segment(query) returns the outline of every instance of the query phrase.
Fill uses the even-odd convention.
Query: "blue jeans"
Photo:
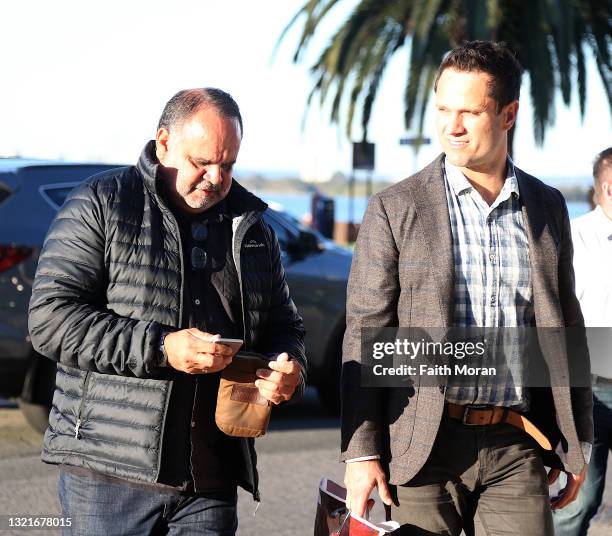
[[[612,384],[594,384],[593,390],[594,405],[593,409],[594,425],[594,445],[586,479],[581,488],[575,501],[563,509],[555,511],[553,517],[556,535],[565,536],[586,536],[591,519],[595,516],[602,501],[606,478],[606,471],[609,451],[612,447]]]
[[[64,529],[63,536],[120,536],[179,535],[234,536],[237,529],[237,495],[235,487],[232,492],[210,494],[205,496],[189,497],[158,492],[137,488],[120,483],[112,483],[60,470],[58,485],[59,497],[63,517],[71,517],[72,526]]]

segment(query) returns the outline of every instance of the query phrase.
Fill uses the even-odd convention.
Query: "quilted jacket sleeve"
[[[305,331],[302,320],[290,296],[280,255],[280,249],[277,237],[273,230],[266,226],[271,242],[272,288],[268,319],[265,330],[265,347],[261,349],[265,353],[277,353],[286,352],[294,359],[298,361],[302,368],[302,381],[295,393],[292,400],[298,400],[302,396],[306,380],[307,363],[305,353],[304,341]]]
[[[104,204],[94,182],[88,181],[74,189],[57,215],[46,237],[38,264],[29,310],[29,328],[32,342],[36,351],[55,361],[74,368],[118,375],[142,377],[157,377],[163,369],[160,368],[159,342],[160,334],[165,327],[157,323],[118,316],[106,309],[107,270],[105,264],[105,248],[106,242]]]

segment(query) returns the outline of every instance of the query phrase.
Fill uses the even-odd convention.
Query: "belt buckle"
[[[474,409],[477,409],[470,406],[466,406],[462,417],[462,423],[465,425],[471,426],[475,426],[475,424],[467,422],[468,417],[470,412]]]
[[[461,421],[464,425],[473,426],[478,426],[492,424],[493,416],[494,416],[493,411],[490,407],[486,406],[474,406],[466,405],[463,414]],[[471,411],[485,411],[490,409],[491,413],[488,423],[479,423],[481,422],[471,423],[467,422],[467,420]]]

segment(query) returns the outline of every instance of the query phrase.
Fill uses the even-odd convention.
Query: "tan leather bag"
[[[222,371],[217,400],[215,419],[218,428],[227,435],[237,437],[258,437],[266,434],[271,412],[271,402],[261,395],[254,383],[257,378],[255,371],[261,368],[268,368],[269,359],[262,355],[248,352],[238,352],[230,365]]]

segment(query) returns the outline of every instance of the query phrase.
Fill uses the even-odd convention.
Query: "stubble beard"
[[[457,167],[463,168],[469,166],[471,162],[471,156],[464,153],[458,152],[449,146],[445,151],[446,157],[451,164]]]
[[[183,198],[185,202],[190,208],[198,210],[205,210],[213,206],[220,201],[218,192],[216,192],[211,195],[204,197],[197,193],[197,190],[195,195],[191,194]]]
[[[222,200],[222,189],[211,184],[202,189],[192,188],[185,192],[179,192],[185,204],[192,209],[200,211],[204,211],[210,208]],[[204,190],[210,194],[204,196],[200,191]]]

